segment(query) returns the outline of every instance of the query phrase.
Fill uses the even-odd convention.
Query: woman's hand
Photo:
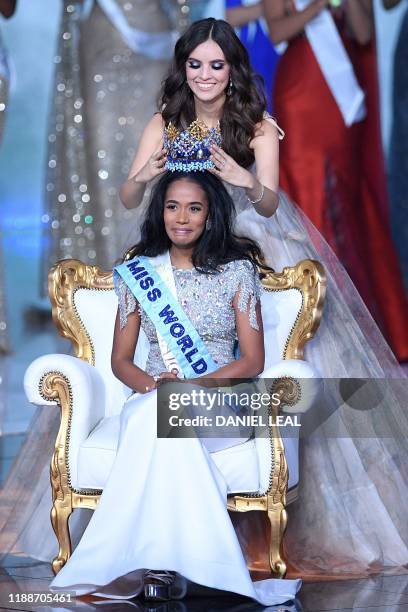
[[[165,165],[167,158],[166,150],[163,145],[163,141],[161,141],[159,148],[152,154],[146,163],[136,175],[130,179],[137,183],[148,183],[157,176],[165,172]]]
[[[263,0],[264,13],[268,26],[270,38],[275,45],[285,41],[290,41],[304,31],[305,26],[323,10],[329,6],[329,0],[312,0],[303,10],[297,11],[292,3],[288,3],[283,0]]]
[[[208,170],[212,173],[232,185],[249,189],[253,188],[254,184],[254,177],[249,171],[243,168],[230,156],[221,148],[216,145],[212,145],[210,150],[212,154],[210,159],[214,162],[215,168]]]
[[[163,133],[164,123],[160,113],[156,113],[149,122],[145,128],[141,137],[135,157],[130,168],[127,180],[123,184],[120,189],[120,198],[124,206],[128,209],[137,208],[142,202],[146,186],[151,179],[165,171],[164,167],[166,160],[165,152],[163,148]]]
[[[165,382],[174,381],[178,381],[182,380],[178,377],[178,370],[176,369],[172,369],[171,372],[167,371],[160,374],[156,379],[156,388]]]
[[[146,386],[144,392],[147,393],[158,388],[162,384],[166,382],[173,381],[181,381],[178,377],[178,370],[174,369],[170,372],[166,371],[156,376],[151,376],[151,384]]]

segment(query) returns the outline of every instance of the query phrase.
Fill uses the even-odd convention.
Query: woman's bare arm
[[[235,312],[237,332],[240,349],[240,358],[228,365],[222,367],[216,371],[201,378],[251,378],[256,376],[264,369],[264,339],[260,303],[256,307],[256,313],[259,330],[253,329],[250,325],[248,312],[241,312],[238,307],[238,293],[234,299],[233,304]],[[128,315],[126,326],[120,330],[119,311],[116,318],[111,361],[112,371],[116,377],[133,390],[143,393],[154,388],[156,384],[154,379],[143,370],[134,364],[133,360],[140,329],[140,314],[136,311]],[[161,377],[176,380],[176,376],[165,372]]]
[[[241,166],[228,154],[215,144],[211,146],[211,159],[216,166],[209,171],[230,184],[244,188],[247,196],[252,203],[256,211],[262,216],[269,217],[275,213],[278,205],[278,132],[276,126],[267,120],[263,120],[257,127],[254,137],[249,145],[254,151],[257,168],[256,175]]]
[[[345,10],[347,22],[354,38],[357,42],[363,45],[371,41],[374,34],[374,20],[372,0],[348,0],[345,6]]]
[[[262,0],[258,1],[260,2],[250,6],[242,6],[231,8],[226,10],[226,19],[232,27],[239,27],[245,25],[250,22],[259,19],[263,15],[263,11]]]
[[[128,315],[126,326],[120,329],[119,310],[116,317],[111,360],[111,365],[114,375],[126,385],[136,391],[143,393],[155,387],[155,380],[140,368],[133,363],[136,346],[139,337],[140,325],[140,316],[138,310]]]
[[[289,41],[299,35],[304,29],[306,24],[320,13],[328,4],[330,0],[315,0],[308,5],[304,10],[287,14],[285,10],[285,4],[284,0],[263,0],[264,9],[264,13],[268,26],[271,39],[274,44],[278,44],[284,41]]]
[[[122,186],[120,190],[120,198],[124,206],[129,209],[136,208],[142,201],[147,183],[160,174],[165,171],[164,165],[166,160],[165,153],[162,142],[163,128],[163,120],[160,113],[156,113],[147,125],[142,135],[137,152],[133,161],[126,181]]]
[[[275,213],[278,206],[279,168],[279,140],[277,128],[265,119],[256,131],[255,136],[251,143],[251,147],[254,151],[256,164],[256,172],[255,183],[252,189],[246,189],[247,196],[252,200],[256,200],[259,196],[261,192],[262,186],[264,186],[264,194],[262,199],[259,203],[254,205],[256,211],[262,216],[269,217]]]

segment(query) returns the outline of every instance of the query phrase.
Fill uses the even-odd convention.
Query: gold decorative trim
[[[270,396],[274,393],[279,394],[280,406],[293,406],[297,404],[300,400],[302,395],[301,391],[301,387],[299,382],[293,378],[284,376],[274,381],[270,389]]]
[[[184,132],[186,132],[192,136],[195,140],[202,141],[211,131],[215,131],[219,134],[221,134],[220,122],[218,121],[215,128],[210,128],[202,121],[196,118],[189,126]],[[182,131],[177,128],[170,122],[165,128],[166,135],[169,141],[172,142],[180,135]]]
[[[268,291],[281,291],[291,289],[296,289],[302,293],[302,304],[285,346],[283,359],[303,359],[303,354],[305,343],[314,336],[320,323],[326,291],[326,276],[323,266],[316,260],[303,260],[293,267],[285,267],[281,273],[274,272],[266,274],[262,281],[264,288]]]
[[[72,487],[69,466],[69,449],[73,402],[72,388],[68,378],[59,371],[51,371],[42,376],[39,383],[39,393],[46,401],[56,401],[60,408],[61,419],[50,467],[50,476],[53,504],[51,512],[51,522],[59,544],[59,552],[52,562],[52,567],[55,574],[64,566],[71,554],[71,543],[68,522],[73,509],[80,507],[95,509],[102,490],[77,490]]]
[[[51,512],[51,522],[59,544],[59,552],[52,562],[53,572],[57,573],[65,564],[71,553],[71,544],[68,521],[73,509],[71,489],[69,481],[68,456],[68,441],[73,402],[72,397],[72,389],[68,378],[59,372],[49,372],[40,379],[40,393],[45,400],[57,401],[60,407],[61,417],[60,425],[51,462],[50,471],[53,504]]]
[[[39,393],[44,399],[57,402],[63,413],[60,425],[59,433],[66,442],[64,455],[65,457],[65,466],[68,484],[72,493],[78,494],[82,498],[85,496],[93,496],[102,494],[102,490],[98,489],[78,489],[73,487],[72,484],[69,463],[69,453],[73,400],[72,389],[68,378],[60,372],[56,371],[50,371],[42,376],[39,383]],[[59,394],[59,386],[54,384],[56,380],[54,377],[59,377],[65,381],[68,387],[69,392],[67,400],[66,394]]]
[[[104,272],[99,267],[86,265],[79,261],[73,260],[62,260],[52,267],[48,276],[48,287],[52,310],[53,320],[60,334],[72,342],[74,347],[75,356],[95,366],[95,352],[92,340],[87,332],[76,308],[74,297],[77,290],[81,288],[96,290],[113,290],[113,272]]]

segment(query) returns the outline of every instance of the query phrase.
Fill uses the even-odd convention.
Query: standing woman
[[[399,254],[405,285],[408,291],[408,143],[408,75],[407,71],[408,61],[408,5],[405,1],[406,9],[403,17],[394,57],[393,91],[392,112],[393,121],[389,155],[389,178],[391,223],[393,235]],[[383,0],[384,8],[391,9],[399,4],[401,0]]]
[[[0,30],[0,145],[2,140],[8,99],[10,74],[7,57],[7,52],[3,44]],[[7,333],[7,326],[5,310],[5,291],[3,273],[3,267],[2,258],[0,252],[0,354],[7,351],[8,346]],[[14,13],[16,6],[16,0],[0,0],[0,14],[6,18],[10,18]]]
[[[121,236],[132,215],[118,206],[118,188],[125,178],[141,134],[155,104],[157,91],[167,69],[174,42],[171,25],[158,0],[95,0],[88,2],[65,0],[57,52],[55,59],[54,107],[50,120],[43,234],[42,279],[45,295],[48,270],[59,259],[74,257],[88,263],[97,263],[105,268],[111,267],[122,252]]]
[[[120,196],[125,207],[131,209],[141,205],[147,184],[165,171],[166,167],[172,169],[172,157],[178,152],[185,157],[183,170],[194,170],[194,161],[190,161],[189,151],[183,148],[183,141],[189,140],[194,148],[194,135],[198,132],[204,136],[208,131],[219,132],[219,142],[222,146],[213,145],[210,150],[202,150],[207,168],[231,186],[239,188],[244,192],[245,200],[239,207],[251,207],[262,217],[271,217],[278,207],[278,145],[281,132],[274,121],[265,114],[265,100],[259,88],[249,62],[248,54],[230,26],[225,21],[209,18],[194,23],[176,45],[172,70],[164,83],[161,99],[161,112],[155,114],[147,125],[140,141],[138,150],[131,166],[128,179],[121,188]],[[249,171],[256,162],[256,173]]]
[[[263,4],[262,0],[226,0],[226,20],[235,28],[240,39],[248,51],[253,69],[257,73],[263,77],[266,91],[268,112],[272,112],[272,96],[276,69],[279,59],[279,55],[270,39],[268,30],[264,15]]]
[[[193,24],[177,42],[171,71],[163,86],[161,113],[156,113],[146,127],[126,182],[121,189],[121,198],[125,206],[143,208],[143,195],[149,183],[168,169],[200,170],[207,169],[219,176],[232,194],[236,211],[235,230],[258,241],[269,265],[278,270],[305,258],[320,259],[325,267],[328,279],[327,299],[318,337],[306,351],[306,358],[327,378],[380,378],[402,376],[392,354],[346,273],[327,243],[299,209],[278,192],[278,143],[280,134],[274,122],[264,115],[265,107],[249,63],[248,54],[230,26],[222,21],[207,19]],[[371,440],[376,449],[369,456],[383,458],[380,479],[372,480],[378,462],[370,463],[364,439],[325,439],[319,435],[303,442],[301,454],[301,479],[304,483],[308,474],[320,474],[315,497],[316,505],[310,504],[310,490],[307,484],[303,487],[298,504],[291,508],[291,553],[291,563],[304,574],[351,573],[363,575],[374,567],[380,572],[387,566],[397,567],[408,554],[406,545],[395,555],[392,535],[373,540],[372,533],[388,531],[386,518],[381,530],[368,524],[366,509],[376,507],[374,517],[387,517],[395,504],[389,497],[386,474],[394,473],[395,451]],[[268,531],[253,517],[247,518],[236,518],[241,541],[252,543],[259,533],[258,542],[264,542]],[[356,532],[356,525],[349,525],[349,489],[364,491],[361,501],[362,513],[357,517],[359,541],[350,551],[349,532]],[[408,333],[404,305],[394,313],[395,329],[399,332],[393,346],[408,353]],[[321,469],[320,461],[328,457],[343,458],[349,478],[336,483],[336,467],[331,473]],[[259,568],[263,563],[255,547],[248,560],[252,567]],[[318,515],[325,527],[318,536],[309,530]],[[209,132],[220,143],[209,150],[204,143]],[[401,517],[396,516],[395,523],[401,533]],[[397,490],[405,490],[406,484],[401,483]],[[288,134],[296,140],[297,132]],[[336,536],[331,539],[333,525]]]
[[[265,11],[272,40],[276,44],[285,40],[290,43],[278,66],[275,85],[274,110],[282,125],[289,134],[281,149],[280,185],[305,212],[317,229],[321,231],[344,265],[374,317],[381,327],[399,359],[408,359],[407,337],[401,337],[401,329],[406,328],[407,304],[398,263],[389,230],[385,173],[381,146],[375,58],[372,0],[351,0],[329,10],[330,0],[266,0]]]
[[[250,225],[251,237],[259,241],[269,264],[278,269],[307,256],[316,257],[316,251],[310,251],[310,241],[324,251],[328,248],[322,241],[321,235],[282,197],[277,216],[271,219],[278,207],[279,158],[278,144],[282,134],[274,121],[265,114],[265,102],[259,89],[245,49],[229,25],[221,20],[206,19],[193,24],[177,43],[171,72],[164,83],[161,100],[162,112],[155,114],[146,127],[130,170],[128,179],[121,188],[121,200],[127,208],[140,207],[147,184],[172,164],[172,158],[187,140],[194,149],[192,138],[193,122],[198,119],[202,130],[220,130],[220,145],[212,149],[208,167],[228,184],[233,194],[238,215],[236,226],[245,236]],[[376,320],[385,327],[389,341],[400,360],[408,358],[408,331],[405,324],[407,306],[397,271],[397,262],[382,274],[381,270],[392,261],[393,252],[390,244],[391,251],[384,250],[389,256],[374,261],[374,273],[370,268],[369,255],[361,247],[353,259],[352,273],[357,270],[366,299],[372,307]],[[359,176],[354,167],[348,169],[349,159],[356,152],[345,137],[346,149],[339,157],[349,174],[332,175],[333,183],[341,183],[340,178],[344,176],[344,185],[352,184],[354,193]],[[353,245],[346,250],[352,255],[364,239],[358,229],[353,216],[361,205],[359,188],[355,207],[346,218],[350,228],[345,237],[353,236]],[[321,191],[322,173],[316,180],[301,167],[301,181],[295,183],[313,191],[316,201]],[[313,132],[300,157],[313,166],[315,159],[308,152],[316,141]],[[302,136],[301,127],[292,130],[287,140],[298,145]],[[389,239],[383,230],[369,246],[374,249]],[[384,298],[383,285],[379,293],[379,279],[387,278],[387,303]],[[287,187],[285,180],[288,154],[283,151],[283,185]],[[347,130],[339,114],[338,120],[342,134],[346,134]],[[186,149],[185,154],[187,169],[194,169],[194,165],[188,166],[189,153]],[[374,206],[370,213],[373,218],[378,211]],[[324,261],[334,261],[333,255],[329,254]],[[370,301],[374,292],[377,301],[373,305]],[[339,184],[339,193],[349,193]],[[342,196],[348,207],[351,199]],[[305,118],[303,125],[308,129],[309,123]],[[332,128],[326,131],[336,138]],[[346,291],[351,303],[357,303]],[[296,117],[304,116],[296,110]],[[164,134],[166,147],[162,147]]]

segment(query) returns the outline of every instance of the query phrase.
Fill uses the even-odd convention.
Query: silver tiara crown
[[[209,128],[201,121],[198,119],[191,123],[189,127],[183,131],[179,130],[171,123],[164,129],[164,144],[167,154],[166,169],[172,171],[203,171],[214,168],[214,164],[210,158],[211,154],[210,147],[215,144],[221,147],[222,141],[221,132],[219,122],[214,128]]]

